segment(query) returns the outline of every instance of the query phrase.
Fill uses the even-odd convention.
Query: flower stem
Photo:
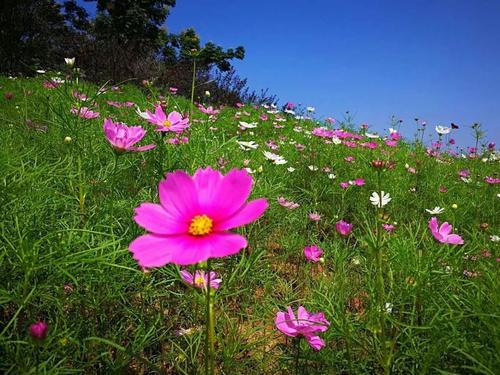
[[[214,375],[215,339],[215,325],[214,306],[214,302],[212,297],[212,291],[210,287],[211,280],[210,279],[211,265],[211,261],[209,258],[207,261],[207,277],[206,302],[206,310],[205,323],[206,327],[205,344],[205,375]]]
[[[193,110],[194,98],[195,87],[196,73],[196,58],[193,58],[193,69],[192,80],[191,93],[190,110],[189,117],[191,118]]]
[[[299,373],[299,368],[300,350],[300,338],[296,338],[295,343],[296,347],[295,364],[295,374],[298,375]]]

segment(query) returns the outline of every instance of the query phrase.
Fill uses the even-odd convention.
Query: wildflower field
[[[377,134],[368,125],[358,124],[347,114],[345,120],[315,118],[314,108],[237,103],[223,108],[213,106],[209,93],[193,101],[177,95],[175,88],[161,91],[149,85],[91,85],[77,78],[46,73],[33,78],[0,78],[0,205],[0,372],[6,374],[204,374],[498,374],[500,363],[500,293],[498,279],[500,263],[500,159],[492,140],[484,139],[476,123],[468,150],[454,147],[454,134],[472,129],[438,126],[416,119],[414,123],[395,122],[386,132]]]

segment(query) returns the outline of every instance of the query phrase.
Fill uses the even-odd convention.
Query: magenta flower
[[[350,186],[349,182],[342,182],[339,184],[342,189],[346,189]]]
[[[48,331],[48,324],[43,321],[38,321],[38,322],[31,324],[29,328],[29,332],[31,336],[34,340],[40,341],[45,339],[47,335]]]
[[[120,123],[114,123],[109,117],[104,120],[103,130],[106,137],[109,142],[117,152],[135,151],[139,152],[153,149],[157,146],[153,144],[137,147],[133,146],[145,136],[146,132],[141,126],[134,126],[130,127]]]
[[[180,133],[184,130],[189,127],[189,118],[183,118],[181,114],[175,111],[171,112],[167,117],[160,104],[155,107],[155,114],[146,109],[147,121],[157,126],[156,131],[166,132],[171,131],[176,133]]]
[[[151,232],[134,240],[128,247],[141,267],[159,267],[169,263],[181,265],[195,264],[208,259],[227,256],[235,254],[248,245],[244,236],[227,231],[248,224],[258,219],[268,207],[268,201],[263,198],[247,202],[253,183],[252,177],[244,170],[233,169],[225,176],[209,167],[204,169],[198,169],[192,177],[183,171],[168,173],[166,178],[159,183],[160,204],[143,203],[135,209],[134,219],[138,225]]]
[[[338,233],[342,236],[346,237],[347,236],[351,233],[353,228],[353,224],[351,224],[343,220],[341,220],[336,223],[336,229]]]
[[[313,262],[318,262],[323,254],[323,250],[317,246],[315,245],[310,245],[312,246],[308,246],[304,247],[304,254],[307,260],[309,260]]]
[[[470,175],[470,171],[467,169],[463,169],[459,171],[459,177],[464,178],[468,178]]]
[[[275,322],[276,328],[284,334],[291,337],[305,337],[311,347],[315,350],[319,350],[325,346],[325,342],[317,334],[321,332],[325,332],[328,328],[330,323],[324,316],[323,312],[315,313],[309,313],[303,306],[299,306],[297,312],[297,318],[295,315],[291,307],[287,307],[287,312],[278,312],[275,318]]]
[[[484,179],[484,183],[485,182],[489,184],[500,184],[500,178],[496,178],[488,176],[487,175]]]
[[[356,178],[355,180],[348,182],[351,184],[357,186],[361,186],[365,185],[365,180],[361,178]]]
[[[209,274],[202,270],[196,270],[194,274],[193,274],[186,270],[181,270],[180,274],[183,280],[188,284],[201,289],[206,290],[208,283],[208,277],[210,274],[210,289],[218,289],[220,284],[222,281],[215,272],[211,271]]]
[[[391,224],[382,224],[383,229],[388,233],[392,233],[395,229],[395,226]]]
[[[463,239],[457,234],[452,234],[452,226],[448,222],[444,222],[440,227],[436,217],[432,217],[428,223],[429,228],[431,232],[435,239],[441,243],[457,245],[458,244],[460,245],[464,243]]]
[[[77,108],[73,107],[70,111],[72,114],[77,115],[81,118],[88,119],[93,119],[99,117],[100,113],[99,112],[95,112],[91,110],[87,107],[81,107],[79,111]]]
[[[178,89],[179,88],[173,87],[169,87],[169,92],[174,95],[177,93]]]

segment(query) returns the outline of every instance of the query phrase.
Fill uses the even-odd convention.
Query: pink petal
[[[177,219],[188,222],[196,215],[200,213],[196,189],[193,181],[191,177],[183,171],[177,171],[172,173],[168,173],[166,179],[161,181],[159,185],[159,194],[161,204],[168,214]]]
[[[129,245],[129,249],[133,254],[134,259],[138,262],[140,266],[145,268],[160,267],[170,262],[171,260],[171,253],[169,250],[170,241],[168,237],[151,234],[147,234],[137,238]]]
[[[136,151],[140,152],[150,150],[155,148],[157,146],[154,144],[149,144],[144,146],[134,147],[133,150]]]
[[[325,343],[323,339],[322,339],[318,336],[308,336],[306,338],[309,344],[314,350],[318,350],[322,349],[325,345]]]
[[[445,237],[448,235],[452,232],[452,227],[448,222],[444,222],[443,225],[442,223],[439,229],[439,233],[443,236]]]
[[[216,230],[221,231],[230,229],[242,226],[252,222],[258,219],[264,212],[268,208],[268,204],[267,199],[261,198],[249,202],[239,211],[229,218],[221,222],[216,224]]]
[[[161,205],[150,203],[143,203],[135,209],[135,214],[134,219],[136,223],[145,229],[156,234],[170,235],[186,233],[189,227],[188,223],[176,220],[169,215]]]
[[[277,329],[281,331],[285,335],[293,337],[297,336],[297,331],[293,326],[291,323],[290,316],[286,313],[282,312],[278,312],[275,319],[275,325]]]
[[[207,214],[217,221],[221,221],[234,215],[237,211],[241,209],[250,194],[252,186],[252,177],[244,170],[233,169],[226,175],[223,178],[219,185],[217,191],[212,192],[212,200],[207,202],[203,209],[206,210]]]
[[[452,234],[447,237],[446,242],[450,244],[454,244],[455,245],[460,244],[460,245],[464,243],[463,239],[458,235],[456,234]]]

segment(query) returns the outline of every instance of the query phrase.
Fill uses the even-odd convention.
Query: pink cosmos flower
[[[72,92],[72,96],[77,99],[80,100],[85,101],[89,98],[83,93],[79,93],[77,90],[73,90]]]
[[[267,121],[268,119],[268,118],[267,114],[263,113],[259,116],[259,119],[262,121]]]
[[[38,321],[38,322],[31,324],[29,328],[29,332],[31,336],[34,340],[40,341],[45,339],[47,335],[48,331],[48,324],[43,321]]]
[[[154,114],[147,110],[146,109],[147,121],[157,126],[156,131],[166,132],[171,131],[176,133],[180,133],[184,130],[189,127],[189,118],[183,118],[179,112],[174,111],[166,115],[160,104],[155,107],[155,112]]]
[[[99,112],[95,112],[91,110],[87,107],[81,107],[79,111],[77,108],[73,107],[70,111],[72,114],[77,115],[82,118],[87,119],[93,119],[99,117],[100,113]]]
[[[336,223],[336,229],[338,233],[342,236],[346,237],[347,236],[351,233],[353,228],[353,224],[351,224],[343,220],[341,220]]]
[[[397,141],[393,140],[386,140],[385,143],[387,146],[392,147],[396,147],[398,143]]]
[[[128,247],[141,267],[159,267],[169,263],[184,265],[194,264],[212,258],[223,257],[235,254],[247,246],[247,240],[242,236],[228,231],[247,224],[258,219],[268,207],[267,199],[261,198],[247,202],[253,183],[252,177],[244,170],[233,169],[226,176],[208,166],[207,168],[196,171],[192,177],[183,171],[168,173],[166,178],[159,183],[160,204],[143,203],[135,209],[134,221],[151,233],[138,237]]]
[[[297,312],[297,318],[295,315],[291,307],[287,307],[287,312],[278,312],[275,318],[275,327],[284,334],[291,337],[305,337],[311,347],[315,350],[319,350],[325,346],[325,342],[317,334],[321,332],[325,332],[329,327],[330,323],[324,316],[323,312],[315,313],[309,313],[303,306],[299,306]]]
[[[350,186],[349,182],[342,182],[339,184],[342,189],[346,189]]]
[[[457,245],[458,244],[460,245],[464,243],[463,239],[457,234],[452,234],[452,226],[448,222],[444,222],[440,227],[436,217],[432,217],[428,224],[432,234],[436,240],[441,243]]]
[[[459,171],[459,177],[464,178],[468,178],[470,175],[470,171],[467,169],[463,169]]]
[[[44,81],[42,85],[43,85],[44,88],[49,89],[55,89],[59,87],[60,85],[60,83],[52,80],[48,81]]]
[[[303,249],[306,259],[311,261],[314,262],[318,262],[323,254],[323,250],[317,246],[315,245],[310,245],[312,246],[307,246]]]
[[[219,112],[220,111],[215,109],[211,106],[210,106],[206,108],[200,104],[201,105],[198,105],[199,110],[204,113],[212,116],[213,115],[217,115]]]
[[[378,145],[377,144],[377,143],[373,141],[371,142],[366,142],[359,144],[363,147],[371,149],[376,149]]]
[[[489,184],[500,184],[500,178],[495,178],[488,176],[487,175],[484,179],[484,183],[485,182]]]
[[[365,185],[365,180],[361,178],[356,178],[355,180],[348,182],[352,185],[358,186],[362,186]]]
[[[173,87],[169,87],[169,92],[174,95],[177,93],[178,89],[179,88]]]
[[[283,207],[290,209],[290,210],[298,208],[300,205],[297,203],[290,201],[287,200],[283,197],[278,197],[277,200],[279,204]]]
[[[130,127],[120,123],[114,123],[109,117],[104,120],[103,130],[106,137],[109,142],[117,152],[135,151],[139,152],[153,149],[157,146],[153,144],[138,147],[133,146],[145,136],[146,132],[141,126],[134,126]]]
[[[321,220],[321,216],[318,213],[312,212],[313,213],[309,213],[308,216],[311,221],[319,221]]]
[[[343,159],[347,162],[354,162],[355,158],[352,156],[348,156]]]
[[[383,229],[387,232],[390,233],[391,233],[395,230],[395,226],[391,224],[382,224]]]
[[[194,274],[193,274],[186,270],[181,270],[180,274],[183,280],[188,284],[201,289],[206,290],[208,283],[208,276],[210,276],[210,289],[218,289],[220,284],[222,281],[215,272],[211,271],[209,274],[202,270],[196,270]]]
[[[243,107],[245,105],[242,103],[238,102],[237,104],[236,102],[236,107],[239,108]]]

